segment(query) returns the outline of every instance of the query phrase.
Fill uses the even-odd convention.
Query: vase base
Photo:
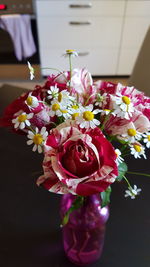
[[[99,256],[96,250],[88,252],[81,252],[73,250],[68,253],[66,253],[67,258],[73,263],[79,266],[88,266],[88,265],[93,263],[97,261],[100,257],[102,252],[103,251],[99,252]]]

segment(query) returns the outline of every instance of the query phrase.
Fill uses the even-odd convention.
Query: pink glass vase
[[[109,211],[108,206],[101,208],[101,200],[99,194],[97,194],[86,197],[84,202],[82,206],[78,209],[73,211],[70,215],[68,223],[62,228],[63,236],[63,242],[64,250],[69,260],[77,265],[81,266],[85,266],[99,259],[101,255],[104,243],[105,227],[106,222],[109,216]],[[75,198],[76,197],[70,194],[65,194],[67,195],[63,195],[61,203],[61,216],[63,217],[66,212],[70,207]]]

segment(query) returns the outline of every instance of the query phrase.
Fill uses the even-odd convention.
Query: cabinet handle
[[[72,8],[91,8],[92,7],[92,3],[87,3],[89,4],[70,4],[69,7]]]
[[[90,52],[78,52],[78,56],[86,56],[90,54]]]
[[[84,22],[78,21],[70,21],[69,24],[72,25],[90,25],[92,23],[89,21],[82,21]]]

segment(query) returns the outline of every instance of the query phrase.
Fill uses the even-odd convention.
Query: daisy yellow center
[[[136,130],[131,128],[129,130],[128,128],[128,132],[127,130],[129,136],[135,136],[136,134]]]
[[[52,110],[55,111],[59,110],[60,109],[60,105],[57,103],[56,103],[52,105]]]
[[[61,110],[61,112],[65,114],[66,112],[67,114],[67,110]]]
[[[78,109],[78,105],[73,105],[72,108],[74,109]]]
[[[78,118],[79,114],[80,113],[76,113],[72,114],[72,119],[75,120],[77,116]]]
[[[75,50],[66,50],[67,55],[68,54],[72,54]]]
[[[29,106],[31,106],[33,102],[32,98],[33,97],[29,96],[26,101]]]
[[[124,96],[123,95],[122,100],[126,105],[129,105],[131,102],[130,98],[126,96]]]
[[[33,138],[33,142],[37,145],[38,145],[42,144],[43,140],[43,138],[41,134],[35,134]]]
[[[18,120],[20,123],[23,122],[27,119],[27,115],[23,114],[22,114],[18,116]]]
[[[62,98],[62,93],[59,93],[58,96],[58,101],[61,102]]]
[[[89,111],[86,111],[83,113],[83,117],[86,121],[90,121],[94,119],[94,115],[93,112]]]
[[[147,136],[148,141],[150,141],[150,135]]]
[[[119,155],[115,150],[116,157],[117,157],[118,159]]]
[[[104,109],[104,111],[108,112],[112,111],[109,109]]]
[[[141,152],[141,146],[139,145],[134,145],[134,149],[138,152]]]

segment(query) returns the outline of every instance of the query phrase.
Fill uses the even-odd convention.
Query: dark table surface
[[[71,267],[75,266],[66,259],[63,251],[60,225],[59,206],[61,196],[49,192],[42,188],[38,188],[35,183],[41,168],[43,156],[32,152],[31,147],[27,146],[25,137],[13,134],[6,129],[0,128],[0,266],[3,267],[63,267]],[[110,217],[107,223],[105,242],[103,253],[99,261],[89,266],[92,267],[150,267],[150,210],[149,206],[150,200],[150,178],[141,176],[133,176],[127,176],[132,184],[137,184],[142,190],[141,194],[134,200],[124,198],[125,183],[117,183],[113,185],[112,190],[110,209]],[[0,113],[2,113],[3,108],[15,98],[21,94],[22,89],[6,85],[0,88]],[[130,170],[150,173],[149,156],[147,160],[129,160],[129,166]]]

